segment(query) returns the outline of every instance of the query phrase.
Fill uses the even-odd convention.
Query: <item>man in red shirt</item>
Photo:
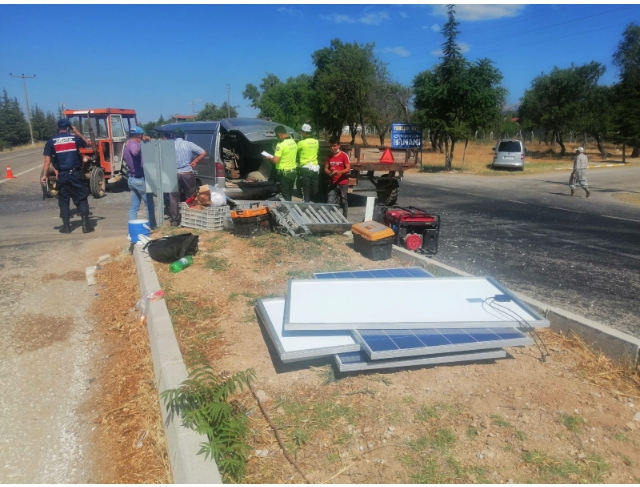
[[[349,175],[351,170],[349,157],[346,153],[340,150],[340,142],[338,138],[333,138],[330,142],[331,154],[326,158],[324,171],[330,179],[327,198],[329,204],[338,204],[342,207],[345,218],[347,218],[348,210],[348,204],[347,199],[349,184]]]

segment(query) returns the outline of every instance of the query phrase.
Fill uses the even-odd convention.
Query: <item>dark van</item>
[[[175,123],[158,126],[155,130],[162,132],[182,131],[185,135],[184,139],[190,141],[203,148],[207,153],[207,157],[195,167],[194,171],[198,184],[216,184],[230,197],[236,199],[263,199],[277,193],[278,189],[275,179],[275,165],[260,154],[265,151],[273,155],[278,139],[274,131],[275,127],[281,124],[261,119],[249,118],[230,118],[217,121],[210,121]],[[292,128],[284,126],[293,138],[297,138],[297,133]]]

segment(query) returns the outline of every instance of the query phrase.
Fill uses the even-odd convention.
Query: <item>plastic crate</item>
[[[203,210],[190,209],[186,203],[180,203],[181,221],[181,226],[191,228],[213,231],[222,230],[225,216],[230,213],[229,206],[209,207]]]

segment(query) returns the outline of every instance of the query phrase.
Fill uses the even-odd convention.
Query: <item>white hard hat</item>
[[[310,125],[308,124],[303,124],[301,128],[301,131],[309,133],[313,132],[312,131],[312,129]]]
[[[581,152],[582,153],[584,152],[584,148],[582,147],[578,147],[574,150],[577,152]]]

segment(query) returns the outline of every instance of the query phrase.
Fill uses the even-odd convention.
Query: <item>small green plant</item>
[[[423,422],[427,421],[430,419],[440,418],[435,406],[422,405],[416,414],[416,419]]]
[[[207,256],[204,262],[204,267],[216,271],[222,271],[227,269],[230,265],[228,261],[225,257]]]
[[[409,447],[416,451],[423,451],[428,447],[443,451],[447,449],[454,444],[456,439],[454,434],[449,429],[441,429],[434,434],[435,435],[421,437],[414,441],[409,441]]]
[[[490,418],[492,419],[492,423],[497,426],[504,427],[511,427],[511,424],[500,416],[498,415],[491,415]]]
[[[301,279],[309,279],[313,276],[311,271],[297,270],[288,270],[286,274],[288,278]]]
[[[259,297],[254,294],[249,292],[233,292],[229,294],[228,300],[230,301],[234,301],[238,299],[240,297],[244,297],[252,300],[252,301],[258,298]]]
[[[249,445],[245,441],[248,430],[246,414],[229,403],[229,396],[236,391],[248,387],[249,381],[255,379],[255,373],[252,369],[234,374],[230,377],[222,377],[214,372],[203,355],[198,353],[193,353],[187,356],[187,365],[190,378],[183,382],[179,388],[163,391],[161,395],[168,413],[168,422],[179,416],[184,426],[207,436],[208,441],[201,444],[197,454],[204,454],[206,459],[214,459],[222,474],[230,481],[239,482],[244,476]]]
[[[298,429],[294,431],[292,436],[293,440],[297,446],[301,446],[309,442],[309,437],[308,433],[303,430]]]
[[[469,426],[466,431],[466,433],[467,437],[471,439],[476,438],[479,434],[479,432],[477,428],[472,426]]]
[[[577,482],[584,483],[601,483],[603,479],[603,475],[608,471],[609,467],[605,460],[598,455],[590,454],[580,461],[553,458],[543,453],[535,450],[522,453],[522,460],[536,467],[542,476],[544,483],[558,482],[567,478],[572,474],[578,476]]]
[[[321,380],[322,385],[327,385],[335,382],[339,379],[336,378],[335,372],[332,366],[330,365],[320,368],[320,374]]]
[[[197,339],[202,342],[203,342],[221,337],[223,333],[217,330],[214,330],[209,332],[203,333],[197,336]]]
[[[579,432],[582,428],[584,424],[584,420],[581,416],[566,414],[561,414],[560,419],[560,423],[567,427],[571,431],[575,433]]]
[[[326,458],[329,463],[337,463],[340,459],[339,455],[335,453],[329,453]]]
[[[215,314],[216,310],[215,306],[209,306],[199,307],[184,294],[180,293],[165,292],[165,297],[170,314],[173,322],[183,320],[190,323],[199,322],[209,318]]]
[[[629,437],[627,434],[623,433],[616,433],[611,437],[614,439],[621,442],[625,442],[629,441]]]
[[[353,438],[353,434],[349,431],[345,431],[338,436],[335,441],[336,444],[344,444],[349,442]]]
[[[522,431],[519,430],[515,432],[515,434],[516,438],[521,441],[525,441],[526,439],[526,434]]]

